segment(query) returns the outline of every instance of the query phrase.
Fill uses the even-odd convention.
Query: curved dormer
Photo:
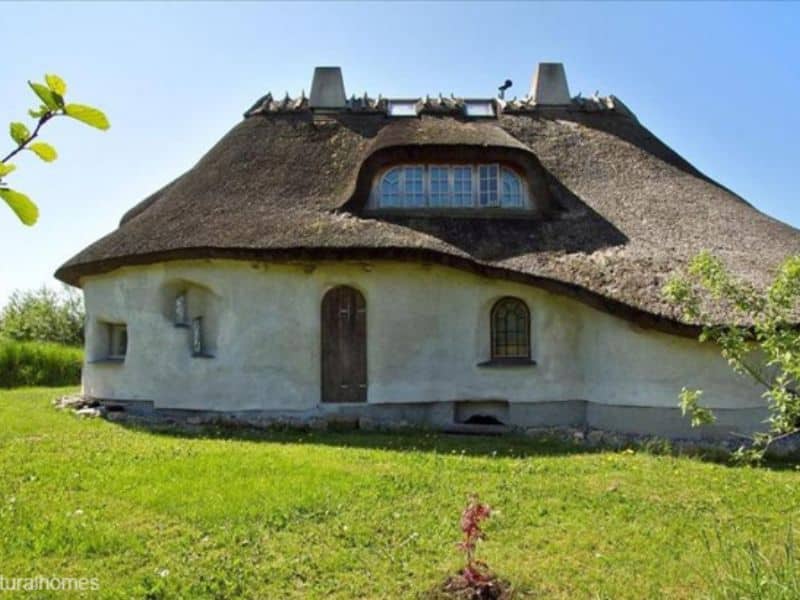
[[[558,185],[542,166],[535,154],[493,121],[468,121],[447,117],[424,115],[413,119],[399,119],[387,122],[378,131],[360,167],[353,196],[342,208],[356,214],[395,216],[482,218],[539,218],[559,212],[560,205],[553,193],[553,185]]]

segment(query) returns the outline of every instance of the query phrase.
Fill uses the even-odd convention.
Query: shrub
[[[84,311],[83,302],[79,292],[65,286],[61,292],[43,286],[37,290],[15,291],[4,308],[0,312],[0,335],[19,341],[33,341],[52,342],[69,345],[82,345],[84,340]]]
[[[0,338],[0,387],[39,386],[50,386],[73,385],[80,383],[83,354],[81,349],[49,342],[22,342]]]

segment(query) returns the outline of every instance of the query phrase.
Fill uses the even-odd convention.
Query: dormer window
[[[513,170],[507,167],[492,163],[465,165],[404,165],[391,168],[380,176],[374,189],[370,203],[372,208],[385,209],[446,209],[450,208],[485,209],[513,209],[522,210],[531,208],[526,187],[521,177]]]

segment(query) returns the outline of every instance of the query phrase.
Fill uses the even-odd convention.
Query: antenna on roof
[[[505,91],[510,88],[513,84],[513,83],[510,79],[506,79],[503,85],[499,86],[498,91],[499,89],[499,98],[504,100],[505,96]]]

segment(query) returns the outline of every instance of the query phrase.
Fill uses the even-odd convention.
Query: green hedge
[[[81,348],[46,342],[21,342],[0,338],[0,387],[39,386],[56,386],[80,384],[83,353]]]

